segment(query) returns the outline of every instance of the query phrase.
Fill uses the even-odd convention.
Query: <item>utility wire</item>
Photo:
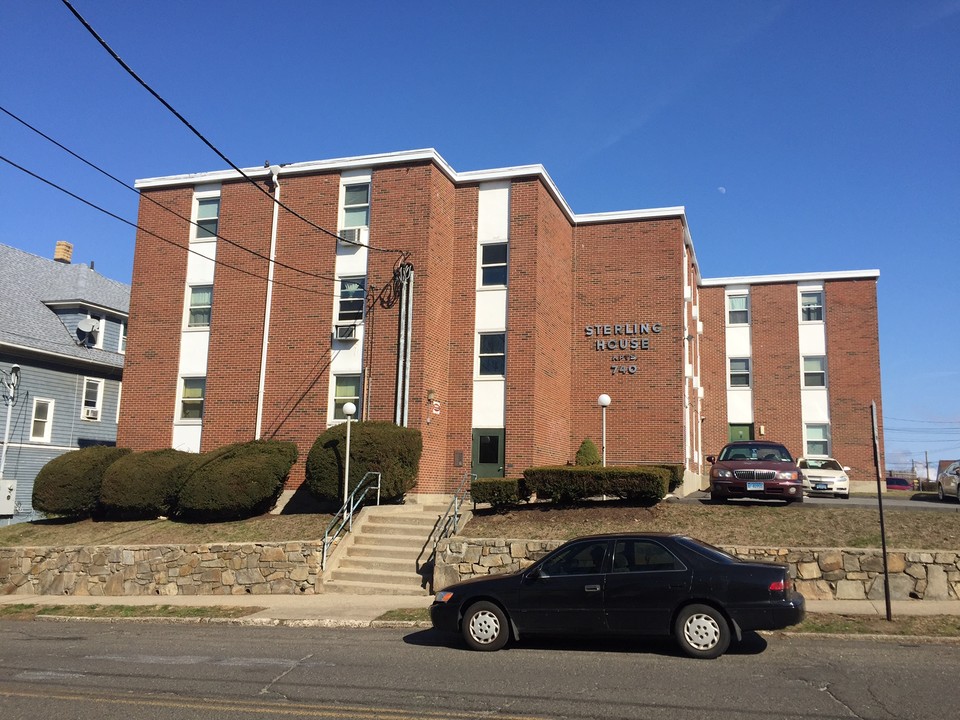
[[[0,104],[0,110],[8,116],[78,160],[122,186],[190,225],[200,228],[199,224],[164,205],[148,194],[140,194],[137,189],[67,147],[21,118]],[[277,266],[318,279],[337,281],[336,277],[315,273],[283,263],[242,245],[223,236],[218,232],[215,236],[226,243]]]
[[[960,426],[960,421],[943,421],[923,420],[905,419],[888,416],[884,416],[884,420],[891,420],[903,422],[921,423],[928,424],[953,425]]]
[[[92,208],[108,216],[173,246],[208,260],[207,256],[160,235],[101,207],[90,201],[31,171],[0,154],[0,160],[28,175],[50,186]],[[275,279],[271,280],[264,276],[248,270],[243,269],[217,259],[212,261],[218,265],[228,268],[252,277],[303,292],[323,296],[329,296],[332,294],[283,282]]]
[[[289,207],[275,197],[234,163],[199,131],[168,102],[143,80],[110,46],[79,13],[68,0],[60,0],[67,8],[115,61],[139,84],[169,111],[212,151],[235,171],[282,208],[313,228],[331,237],[347,243],[351,242],[315,223]],[[367,245],[371,250],[382,252],[399,253],[401,257],[401,262],[409,255],[408,251],[395,250]]]

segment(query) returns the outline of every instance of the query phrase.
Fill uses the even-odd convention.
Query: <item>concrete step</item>
[[[406,525],[402,524],[388,523],[378,520],[366,520],[359,531],[363,534],[367,534],[381,536],[385,535],[392,536],[405,536],[422,538],[424,541],[428,537],[431,526]]]
[[[326,592],[372,595],[414,595],[421,594],[426,596],[430,594],[426,588],[413,588],[409,586],[398,586],[373,582],[355,581],[334,581],[323,584]]]
[[[405,558],[398,559],[381,556],[353,556],[349,554],[341,560],[339,567],[343,569],[355,569],[375,571],[385,571],[403,573],[416,572],[416,561]]]
[[[378,544],[368,545],[359,545],[355,544],[346,551],[346,557],[375,557],[379,558],[403,560],[412,563],[421,555],[420,548],[410,548],[383,546]]]
[[[393,572],[385,570],[370,570],[350,569],[341,567],[331,572],[331,580],[335,582],[346,581],[365,582],[383,585],[389,585],[409,589],[422,587],[423,579],[412,569],[407,572]]]
[[[365,515],[365,522],[370,523],[394,525],[399,526],[408,526],[429,529],[436,525],[440,519],[440,515],[414,514],[371,514]]]
[[[374,534],[368,534],[364,532],[355,533],[354,544],[367,547],[374,546],[422,550],[428,539],[424,536]]]

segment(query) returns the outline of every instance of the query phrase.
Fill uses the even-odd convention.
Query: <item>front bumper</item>
[[[735,479],[728,479],[716,478],[711,480],[711,493],[714,497],[777,499],[801,502],[804,494],[804,489],[802,484],[798,482],[792,482],[768,480],[762,482],[763,489],[748,489],[747,481]]]
[[[459,632],[460,628],[460,616],[459,609],[456,603],[451,601],[444,603],[434,602],[430,607],[430,615],[432,624],[435,629],[445,632]]]

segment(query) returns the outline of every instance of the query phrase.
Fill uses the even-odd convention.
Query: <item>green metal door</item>
[[[472,447],[472,472],[478,477],[504,477],[504,429],[474,429]]]
[[[729,424],[729,441],[732,442],[744,440],[754,440],[754,428],[753,424]]]

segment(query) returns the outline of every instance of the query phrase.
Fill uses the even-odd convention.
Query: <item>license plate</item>
[[[746,482],[746,491],[764,491],[764,482]]]
[[[829,486],[825,483],[815,483],[814,485],[814,489],[817,490],[825,490],[829,489]]]

